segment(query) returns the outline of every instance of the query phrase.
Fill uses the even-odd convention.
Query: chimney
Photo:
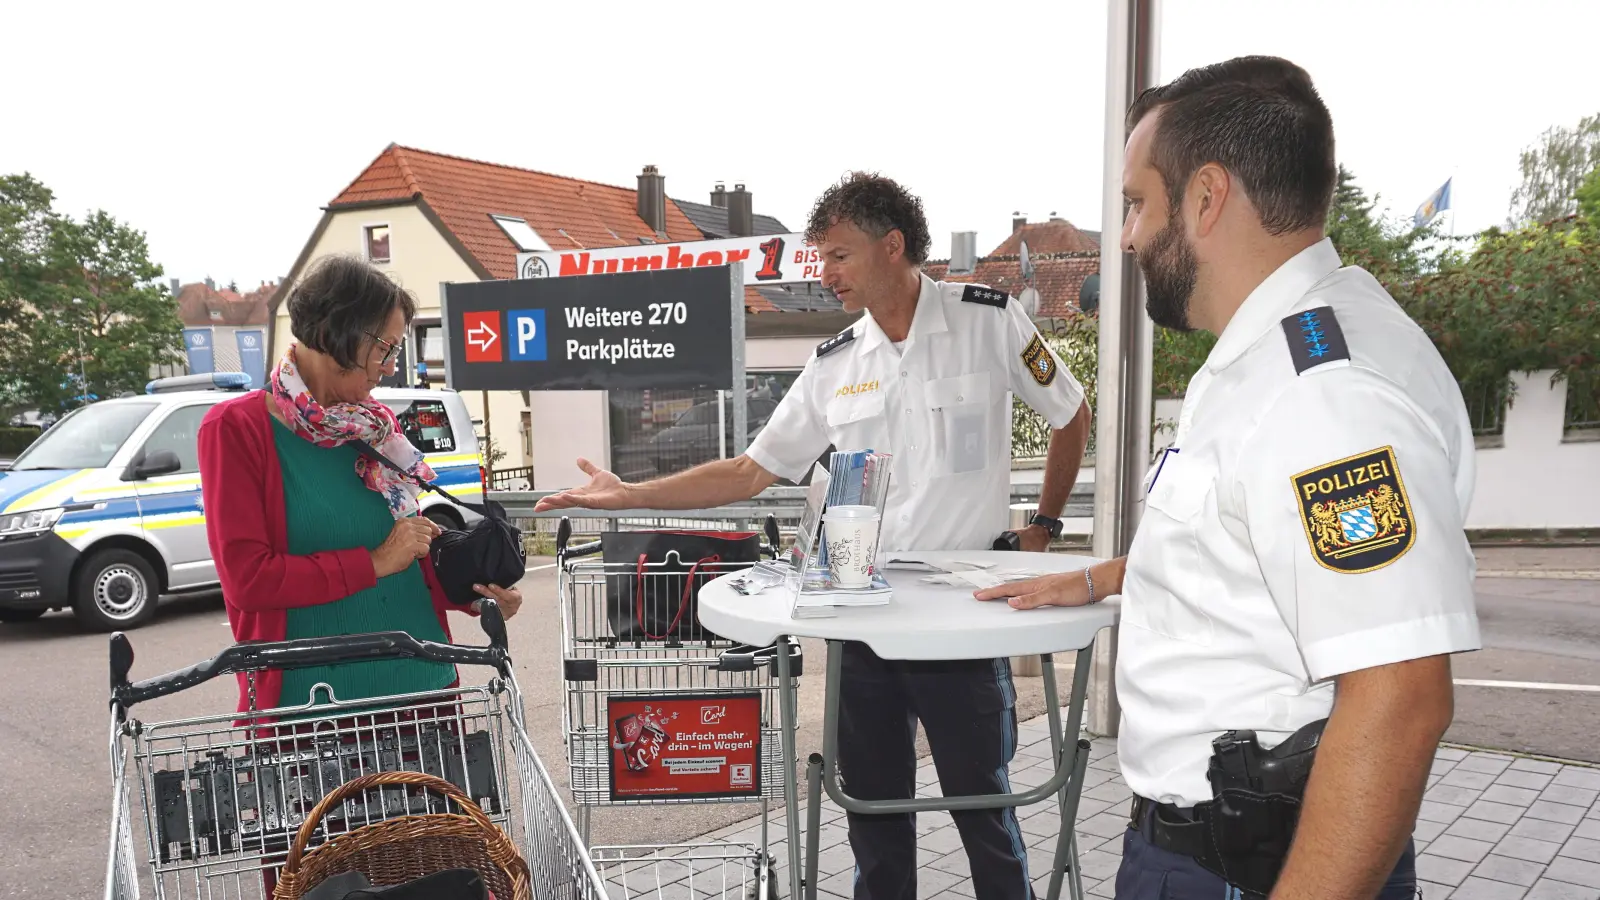
[[[637,206],[638,216],[658,235],[665,233],[665,207],[664,177],[660,175],[655,165],[646,165],[638,177]]]
[[[728,208],[728,198],[725,184],[717,181],[710,196],[710,205],[715,208],[720,208],[724,209]]]
[[[1026,216],[1020,212],[1013,212],[1013,234],[1019,232],[1027,223]]]
[[[977,257],[976,250],[976,232],[971,231],[953,233],[951,255],[947,272],[951,275],[969,275],[974,272]]]
[[[738,183],[729,195],[729,237],[749,236],[753,234],[752,196],[746,189],[744,184]]]
[[[1052,211],[1050,214],[1050,222],[1055,223],[1063,223],[1065,220],[1058,216],[1056,212]]]
[[[171,289],[171,293],[174,297],[178,296],[181,290],[181,281],[177,278],[172,278],[170,281]]]

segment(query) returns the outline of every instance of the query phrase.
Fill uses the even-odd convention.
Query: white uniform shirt
[[[1427,337],[1365,270],[1344,267],[1326,239],[1289,260],[1246,299],[1189,385],[1172,451],[1152,466],[1140,524],[1129,554],[1123,593],[1116,679],[1122,705],[1119,756],[1125,780],[1138,795],[1187,807],[1213,798],[1206,774],[1212,739],[1231,729],[1254,729],[1267,748],[1331,711],[1335,676],[1354,670],[1481,647],[1473,593],[1475,562],[1463,530],[1474,482],[1474,442],[1459,386]]]
[[[1021,305],[1001,292],[978,285],[936,282],[923,274],[918,302],[906,340],[898,350],[868,313],[817,350],[746,453],[769,472],[798,482],[831,443],[839,451],[869,450],[894,454],[880,551],[987,549],[1009,525],[1012,401],[1013,392],[1058,429],[1070,423],[1083,402],[1083,388],[1040,337]]]

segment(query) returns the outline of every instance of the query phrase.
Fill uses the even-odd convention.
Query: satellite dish
[[[1030,286],[1023,289],[1018,296],[1018,300],[1021,305],[1030,318],[1036,316],[1038,312],[1040,300],[1040,295],[1038,290]]]
[[[1080,308],[1085,314],[1094,312],[1098,307],[1100,296],[1100,276],[1097,272],[1088,276],[1080,287],[1078,299]]]

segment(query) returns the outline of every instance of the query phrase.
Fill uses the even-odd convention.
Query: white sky
[[[147,232],[155,260],[187,283],[207,276],[247,288],[287,273],[326,204],[390,142],[632,187],[643,164],[660,165],[670,196],[702,202],[716,180],[747,183],[757,208],[798,231],[817,192],[850,168],[877,168],[923,196],[938,258],[948,256],[951,231],[977,230],[980,253],[1004,239],[1014,209],[1039,222],[1053,210],[1084,228],[1100,227],[1106,0],[984,0],[942,15],[890,11],[921,6],[888,2],[488,3],[7,3],[0,173],[31,172],[57,192],[57,209],[78,216],[97,206]],[[1187,68],[1250,52],[1284,55],[1309,69],[1334,115],[1340,157],[1395,215],[1406,215],[1451,175],[1459,233],[1503,222],[1520,152],[1546,129],[1600,111],[1593,59],[1600,9],[1596,0],[1345,0],[1164,0],[1160,80]]]

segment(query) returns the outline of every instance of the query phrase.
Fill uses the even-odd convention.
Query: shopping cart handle
[[[723,672],[744,672],[753,671],[759,666],[771,665],[776,671],[777,644],[761,647],[751,645],[739,645],[721,652],[714,669]],[[796,677],[800,676],[803,663],[803,651],[797,642],[790,641],[789,654],[791,658],[792,674]]]
[[[277,642],[242,642],[226,649],[207,661],[148,680],[132,683],[127,680],[133,653],[125,636],[118,632],[111,637],[112,702],[124,709],[143,702],[187,690],[220,676],[270,669],[294,669],[349,662],[388,659],[420,659],[453,664],[491,666],[508,675],[511,664],[506,650],[504,623],[498,609],[490,600],[481,613],[492,643],[487,648],[418,640],[407,632],[400,631],[308,638]],[[498,627],[498,637],[492,629]]]

